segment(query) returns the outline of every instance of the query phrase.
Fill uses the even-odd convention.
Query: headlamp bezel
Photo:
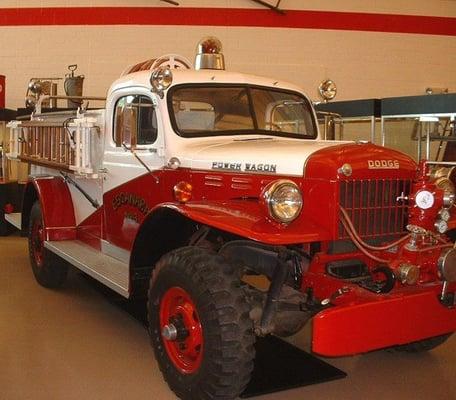
[[[289,224],[298,218],[301,213],[303,206],[303,198],[302,193],[298,185],[293,181],[284,179],[280,179],[272,182],[267,185],[263,190],[261,196],[262,201],[264,204],[267,211],[268,217],[272,218],[275,221],[284,224]],[[273,203],[274,201],[274,194],[276,194],[279,189],[282,189],[287,186],[289,186],[291,191],[292,190],[296,191],[299,195],[300,200],[299,205],[297,211],[293,215],[289,217],[285,217],[282,215],[278,215]]]
[[[173,74],[171,69],[167,66],[159,66],[151,72],[150,81],[151,87],[153,92],[158,94],[162,99],[164,96],[164,91],[168,89],[172,85],[173,79]]]

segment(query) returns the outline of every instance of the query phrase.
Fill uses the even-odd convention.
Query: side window
[[[147,96],[133,95],[129,95],[120,98],[116,103],[114,117],[114,122],[113,139],[117,147],[121,147],[123,143],[128,146],[145,145],[149,145],[154,143],[157,137],[157,121],[154,107],[152,102]]]
[[[147,145],[152,144],[156,141],[157,137],[157,120],[154,106],[150,98],[143,96],[139,96],[139,117],[138,128],[137,145]]]

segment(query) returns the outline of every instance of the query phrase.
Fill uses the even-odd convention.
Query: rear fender
[[[49,177],[32,177],[27,184],[24,193],[22,213],[22,230],[25,231],[28,229],[30,213],[32,207],[35,201],[39,200],[43,217],[43,222],[45,230],[45,240],[72,240],[76,239],[76,226],[73,203],[69,189],[63,178],[59,177],[47,176]]]

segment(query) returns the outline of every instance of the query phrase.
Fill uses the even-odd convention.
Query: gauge
[[[442,220],[439,220],[435,222],[435,227],[439,233],[443,234],[444,233],[448,230],[448,226],[447,222],[446,222]]]
[[[447,221],[449,220],[451,215],[450,214],[449,210],[444,208],[445,209],[441,209],[439,213],[441,219],[445,221]]]
[[[415,197],[415,201],[417,206],[422,209],[427,209],[431,208],[434,204],[434,195],[430,192],[426,190],[422,190],[417,193]]]

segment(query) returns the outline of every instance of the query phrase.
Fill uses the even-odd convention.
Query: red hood
[[[406,155],[398,151],[375,145],[368,143],[364,144],[344,144],[319,150],[310,156],[305,166],[304,173],[304,177],[310,179],[322,179],[337,180],[340,176],[338,169],[347,163],[351,165],[353,171],[350,179],[383,179],[388,178],[411,179],[415,176],[417,165],[413,159]]]

